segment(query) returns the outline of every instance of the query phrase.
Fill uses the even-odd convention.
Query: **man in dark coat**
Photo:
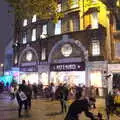
[[[26,112],[28,111],[28,104],[30,108],[31,106],[31,100],[30,102],[31,98],[30,99],[31,95],[31,91],[29,87],[25,84],[25,80],[23,80],[21,85],[19,85],[19,88],[16,94],[16,96],[18,103],[19,107],[18,112],[18,116],[21,117],[21,112],[23,104]]]
[[[62,114],[65,110],[66,113],[67,109],[67,105],[68,93],[68,89],[65,83],[60,89],[60,97],[59,95],[60,99],[61,108],[61,112]]]
[[[76,95],[76,99],[70,106],[67,114],[64,120],[78,120],[78,115],[82,113],[83,112],[84,112],[86,116],[90,118],[92,120],[97,120],[93,117],[95,116],[90,112],[89,111],[89,107],[90,107],[87,99],[83,98],[82,99],[82,95],[80,91],[79,94],[77,91]]]

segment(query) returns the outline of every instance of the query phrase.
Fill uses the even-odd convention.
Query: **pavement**
[[[66,114],[66,113],[61,114],[60,111],[60,106],[59,101],[51,101],[47,99],[45,99],[39,98],[35,100],[34,98],[32,101],[32,109],[30,110],[28,115],[25,114],[23,109],[22,113],[23,117],[22,118],[18,118],[18,112],[17,114],[18,105],[16,99],[14,100],[10,100],[10,98],[7,92],[2,93],[4,94],[0,94],[0,120],[64,120],[64,118]],[[106,120],[105,107],[104,108],[105,104],[103,103],[105,103],[103,98],[98,98],[96,104],[97,108],[93,110],[91,110],[94,114],[98,114],[96,113],[101,112],[103,115],[104,120]],[[120,117],[113,115],[112,115],[110,120],[120,120]],[[86,118],[83,112],[80,119],[81,120],[90,120],[87,117]],[[68,101],[68,105],[70,105],[72,101]]]

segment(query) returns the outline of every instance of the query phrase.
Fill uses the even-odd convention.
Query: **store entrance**
[[[114,73],[113,76],[113,86],[112,84],[113,88],[117,88],[120,89],[120,73]]]
[[[56,85],[59,85],[61,83],[66,83],[71,86],[78,85],[80,84],[85,85],[86,84],[85,71],[63,71],[61,72],[51,72],[50,75],[50,82],[52,82]]]

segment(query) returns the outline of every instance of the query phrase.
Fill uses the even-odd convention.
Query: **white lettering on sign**
[[[35,66],[36,64],[36,62],[28,62],[24,63],[21,63],[21,66]]]

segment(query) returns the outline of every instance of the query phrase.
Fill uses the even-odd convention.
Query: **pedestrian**
[[[33,94],[35,99],[37,99],[37,97],[38,89],[36,84],[35,82],[32,86]]]
[[[21,112],[23,104],[24,106],[26,114],[28,113],[28,102],[29,104],[28,95],[29,91],[30,92],[27,85],[26,86],[25,80],[22,80],[22,84],[20,85],[19,86],[18,90],[16,94],[16,96],[18,103],[19,107],[18,112],[18,116],[21,117]]]
[[[61,108],[61,113],[66,112],[67,112],[67,105],[68,93],[68,89],[65,83],[62,87],[61,85],[60,92],[60,98],[59,96],[60,100]]]
[[[70,106],[67,114],[64,120],[79,120],[80,118],[81,113],[84,112],[86,116],[90,118],[92,120],[96,120],[94,116],[90,111],[89,113],[89,106],[90,108],[88,100],[83,96],[81,95],[83,94],[82,91],[81,92],[77,92],[76,95],[76,99]]]
[[[21,117],[21,112],[23,104],[24,106],[24,108],[27,113],[27,106],[28,102],[27,104],[27,96],[26,95],[22,90],[20,86],[16,94],[16,96],[19,107],[18,112],[18,116]]]
[[[91,86],[90,88],[90,92],[89,96],[90,94],[89,99],[91,107],[95,109],[96,107],[95,102],[96,104],[96,90],[94,86]]]

